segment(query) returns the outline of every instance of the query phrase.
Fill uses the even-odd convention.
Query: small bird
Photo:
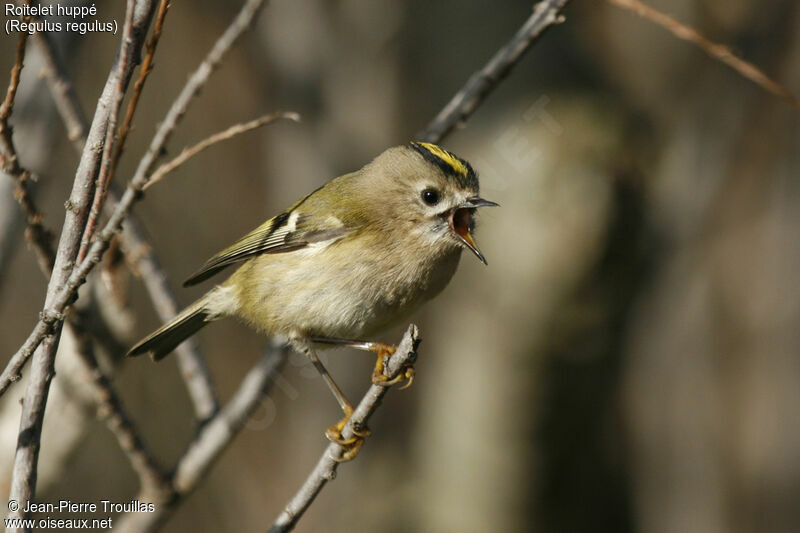
[[[478,176],[467,162],[433,143],[414,142],[388,149],[360,170],[333,179],[283,212],[261,225],[210,259],[183,283],[185,287],[204,281],[232,264],[242,264],[232,275],[129,350],[128,356],[148,353],[157,361],[209,322],[226,317],[236,317],[267,335],[285,335],[293,347],[309,356],[346,415],[326,431],[326,436],[346,447],[345,461],[356,456],[367,431],[352,439],[344,440],[340,433],[354,410],[314,352],[319,344],[350,346],[379,354],[372,379],[374,383],[387,385],[407,379],[410,385],[414,369],[409,367],[391,382],[383,374],[383,359],[394,352],[395,346],[362,340],[388,325],[401,321],[443,290],[455,273],[463,249],[471,250],[485,265],[486,261],[473,239],[476,208],[499,205],[480,197]]]

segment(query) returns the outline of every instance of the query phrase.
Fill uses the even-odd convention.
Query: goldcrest
[[[479,180],[469,163],[433,143],[415,142],[388,149],[355,173],[338,176],[211,258],[183,284],[187,286],[204,281],[232,264],[241,266],[229,277],[131,349],[127,355],[150,354],[157,361],[171,352],[176,346],[213,320],[235,316],[267,335],[284,334],[294,346],[311,356],[347,414],[349,404],[319,363],[312,347],[322,343],[347,345],[379,352],[379,365],[389,346],[360,340],[387,326],[405,319],[422,304],[442,291],[454,274],[462,252],[465,248],[487,263],[472,237],[476,208],[498,205],[479,196]],[[345,419],[329,431],[329,437],[336,441],[336,428],[343,428]],[[375,382],[386,381],[380,372],[373,373]]]

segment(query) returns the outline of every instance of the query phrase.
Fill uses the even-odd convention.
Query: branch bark
[[[264,126],[281,119],[285,119],[292,120],[296,122],[300,120],[300,116],[296,113],[292,112],[276,112],[267,114],[248,122],[236,124],[224,130],[214,134],[199,142],[191,146],[184,148],[180,154],[168,162],[163,164],[154,171],[144,188],[145,190],[152,186],[178,167],[196,155],[217,143],[230,139],[236,136]]]
[[[171,107],[156,133],[130,182],[104,227],[88,251],[86,257],[61,284],[61,290],[45,302],[45,307],[39,321],[15,355],[0,377],[0,395],[6,390],[11,382],[19,378],[19,371],[31,354],[52,330],[55,334],[63,321],[64,310],[95,265],[99,262],[112,237],[119,232],[122,224],[135,203],[141,196],[142,189],[146,183],[155,161],[194,97],[206,83],[210,75],[233,44],[250,25],[255,15],[263,4],[265,0],[248,0],[232,23],[216,43],[205,59],[192,75]],[[85,222],[87,213],[76,209],[74,202],[68,202],[69,208]],[[92,148],[92,131],[90,131],[87,148]],[[70,229],[70,237],[74,224],[65,225],[65,230]],[[79,165],[79,175],[85,175],[80,171],[83,165]],[[84,201],[92,195],[84,194]],[[73,260],[63,262],[68,266]],[[72,258],[78,250],[76,246]]]
[[[704,51],[711,57],[719,61],[768,92],[782,99],[796,110],[800,112],[800,99],[780,84],[773,80],[755,65],[735,55],[733,51],[728,47],[710,40],[693,28],[682,23],[670,16],[638,0],[606,0],[610,3],[622,9],[630,11],[665,29],[677,38],[690,42]]]
[[[305,482],[286,506],[270,529],[268,533],[284,533],[292,530],[327,482],[334,479],[343,454],[345,450],[338,443],[332,442],[326,449]],[[349,439],[355,436],[354,431],[365,428],[370,417],[377,408],[390,387],[372,384],[356,408],[342,432],[342,439]],[[420,340],[417,327],[412,324],[408,328],[395,352],[385,364],[384,374],[391,380],[408,365],[413,363]]]
[[[130,213],[122,234],[123,246],[134,254],[132,262],[141,276],[156,311],[162,321],[167,321],[179,312],[180,306],[163,270],[148,241],[135,213]],[[70,139],[79,153],[83,148],[88,127],[79,100],[72,89],[73,85],[67,72],[59,60],[49,35],[38,33],[34,36],[45,63],[42,70]],[[196,341],[189,339],[176,349],[177,361],[188,390],[198,420],[202,423],[217,411],[218,405],[206,364]],[[108,201],[104,206],[107,216],[111,215],[121,195],[112,181],[108,195]]]
[[[194,490],[216,460],[227,447],[257,407],[261,399],[268,394],[271,386],[287,359],[289,350],[287,345],[279,341],[273,341],[268,351],[246,376],[230,401],[216,416],[205,425],[178,462],[171,480],[172,496],[169,501],[157,506],[153,513],[129,513],[120,517],[115,524],[115,531],[126,533],[145,533],[153,531],[161,524],[168,519],[183,499]]]
[[[85,331],[78,330],[76,336],[80,345],[76,351],[84,365],[89,378],[86,382],[94,395],[99,416],[105,420],[107,425],[116,438],[122,451],[126,454],[133,469],[139,477],[142,494],[154,499],[165,499],[171,493],[167,476],[145,444],[139,432],[125,410],[121,400],[107,375],[100,368],[93,349],[91,340]]]
[[[534,6],[533,13],[507,44],[498,50],[485,66],[469,78],[467,82],[453,97],[423,131],[417,134],[418,140],[437,143],[455,128],[465,123],[476,109],[491,92],[511,71],[524,54],[547,29],[563,20],[559,13],[570,0],[543,0]]]
[[[88,248],[103,206],[105,202],[109,185],[112,181],[118,164],[124,149],[126,140],[131,128],[134,115],[145,83],[152,69],[152,64],[156,48],[162,32],[164,20],[168,9],[168,0],[161,0],[159,6],[152,36],[146,44],[146,53],[140,69],[138,78],[134,84],[133,92],[126,111],[124,120],[118,131],[118,139],[108,160],[107,170],[98,177],[88,220],[85,226],[78,255],[78,263],[82,260]],[[115,128],[110,130],[112,135],[116,133]]]
[[[33,178],[31,173],[20,164],[9,121],[13,110],[24,62],[28,37],[28,33],[21,33],[18,40],[14,64],[11,70],[9,83],[4,100],[0,106],[0,168],[15,181],[14,197],[23,210],[27,224],[26,236],[36,252],[37,260],[42,270],[49,274],[56,256],[52,245],[52,233],[42,224],[43,216],[34,202],[30,185]],[[30,21],[30,16],[25,18]]]
[[[141,278],[155,310],[160,319],[166,323],[180,311],[180,305],[162,267],[137,219],[131,216],[127,221],[120,235],[120,242],[127,259],[133,266],[135,271]],[[178,366],[190,397],[197,418],[202,425],[218,411],[218,402],[209,371],[199,345],[194,337],[190,337],[176,348]],[[116,199],[112,190],[109,197],[114,204]]]
[[[121,103],[123,94],[134,68],[134,60],[140,49],[152,16],[153,2],[144,1],[137,4],[130,0],[119,53],[98,103],[97,110],[89,134],[89,142],[84,149],[67,206],[66,216],[45,301],[44,309],[49,309],[62,293],[61,288],[72,272],[93,191],[93,180],[102,162],[98,148],[102,148],[108,127],[112,124]],[[10,494],[10,498],[23,502],[30,501],[35,490],[41,431],[43,419],[63,317],[64,304],[57,313],[47,313],[39,323],[47,323],[48,327],[42,332],[47,338],[36,351],[24,400]],[[3,373],[3,385],[10,376],[17,376],[30,352],[18,352]],[[10,517],[22,517],[23,511],[12,512]]]

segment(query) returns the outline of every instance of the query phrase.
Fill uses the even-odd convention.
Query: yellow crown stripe
[[[414,142],[415,145],[425,148],[429,152],[452,168],[456,173],[462,176],[466,176],[468,173],[466,166],[456,157],[452,154],[438,146],[434,144],[426,142]]]

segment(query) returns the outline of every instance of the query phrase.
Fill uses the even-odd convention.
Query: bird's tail
[[[202,328],[210,321],[216,319],[207,307],[210,292],[183,310],[170,321],[143,339],[128,351],[127,356],[136,356],[145,353],[149,353],[154,361],[158,361],[175,349],[179,344]]]

